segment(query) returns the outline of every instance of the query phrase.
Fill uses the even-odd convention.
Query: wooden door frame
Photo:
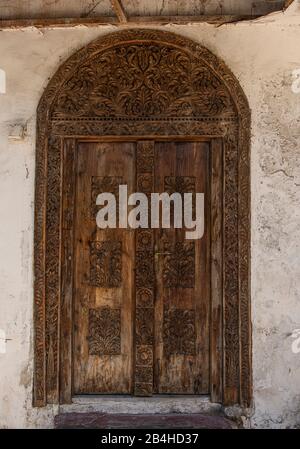
[[[210,302],[210,383],[209,389],[212,402],[222,402],[223,368],[222,355],[223,315],[222,292],[222,234],[221,230],[222,220],[222,164],[223,156],[222,139],[205,139],[198,136],[181,138],[173,137],[150,139],[148,135],[137,138],[117,136],[104,138],[93,136],[82,139],[66,138],[62,144],[62,160],[63,164],[62,189],[63,198],[62,207],[62,217],[61,294],[60,323],[61,321],[60,346],[60,403],[70,403],[74,395],[73,376],[73,312],[74,290],[73,285],[74,261],[74,238],[75,234],[74,221],[76,198],[76,180],[77,146],[83,142],[123,142],[128,141],[133,142],[166,141],[171,142],[183,140],[187,142],[204,141],[210,143],[209,166],[208,178],[209,182],[209,209],[210,235],[210,266],[212,283],[211,287]],[[145,395],[135,388],[135,396]]]
[[[60,67],[49,83],[40,101],[37,114],[34,269],[35,275],[34,296],[35,356],[33,402],[35,406],[44,406],[48,403],[67,403],[72,400],[70,347],[71,321],[72,235],[72,190],[76,152],[76,140],[85,139],[98,140],[109,139],[136,140],[140,138],[178,140],[211,139],[213,151],[218,155],[212,162],[212,195],[220,200],[223,207],[222,216],[213,214],[212,219],[220,239],[213,241],[212,254],[213,304],[212,315],[216,315],[214,323],[222,322],[222,334],[214,325],[211,338],[217,362],[211,368],[211,400],[225,405],[238,404],[251,406],[252,390],[250,293],[250,109],[238,81],[222,61],[205,48],[190,40],[169,32],[148,30],[127,30],[110,34],[95,41],[76,53]],[[222,159],[222,186],[219,181],[220,159]],[[150,85],[143,81],[143,75],[148,72]],[[116,95],[121,100],[115,105]]]

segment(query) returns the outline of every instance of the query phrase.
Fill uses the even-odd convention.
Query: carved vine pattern
[[[185,202],[184,195],[186,193],[192,193],[192,218],[195,219],[195,206],[196,194],[195,196],[196,190],[196,178],[189,176],[166,176],[164,180],[164,191],[171,195],[176,192],[180,194],[182,202]],[[171,217],[174,217],[174,206],[172,202],[171,207]]]
[[[193,288],[195,284],[195,242],[177,242],[172,245],[166,242],[164,245],[163,270],[163,280],[166,288]]]
[[[250,110],[243,92],[237,80],[223,62],[202,46],[185,38],[168,32],[148,30],[127,30],[108,35],[93,42],[73,55],[58,70],[49,83],[39,103],[37,118],[36,183],[35,198],[35,258],[34,262],[35,278],[35,345],[34,404],[38,406],[59,401],[58,370],[59,338],[60,264],[61,231],[59,218],[61,210],[61,144],[64,137],[121,135],[140,136],[193,136],[222,137],[224,141],[225,156],[224,173],[224,329],[224,402],[230,403],[231,399],[227,395],[227,389],[235,389],[237,399],[241,404],[249,405],[251,401],[251,345],[249,268],[250,264]],[[144,167],[144,173],[151,173],[152,157],[146,151],[136,164]],[[150,360],[148,346],[144,358]]]
[[[163,332],[164,352],[166,356],[177,354],[178,355],[195,355],[196,345],[195,318],[195,310],[171,309],[165,308],[163,316]]]
[[[175,192],[179,192],[182,196],[185,193],[195,193],[195,185],[196,179],[195,177],[185,176],[166,176],[164,182],[164,188],[167,193],[171,194]]]
[[[121,286],[122,282],[122,241],[117,241],[110,240],[106,241],[90,241],[90,275],[89,284],[96,287],[111,288],[117,288]]]
[[[91,219],[95,221],[99,207],[96,203],[97,196],[102,193],[111,193],[115,195],[116,201],[116,209],[118,212],[119,194],[119,187],[123,182],[122,177],[107,176],[101,177],[96,176],[92,176],[91,183]]]

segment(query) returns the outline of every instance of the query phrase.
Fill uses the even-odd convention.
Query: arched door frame
[[[39,103],[37,114],[36,178],[35,201],[34,270],[35,276],[34,293],[35,356],[33,401],[35,406],[43,406],[49,403],[63,403],[71,400],[70,380],[71,372],[71,308],[68,302],[72,266],[66,262],[71,258],[70,237],[72,205],[68,200],[72,185],[72,165],[76,156],[76,139],[119,137],[159,137],[219,139],[222,143],[223,177],[222,201],[223,211],[221,227],[222,242],[221,261],[212,259],[212,268],[220,263],[222,304],[220,312],[222,317],[222,333],[215,349],[222,354],[219,373],[222,377],[222,393],[213,399],[227,405],[238,403],[244,406],[251,405],[252,384],[250,296],[250,112],[247,100],[236,78],[222,61],[205,48],[188,39],[169,32],[139,29],[112,33],[91,43],[71,56],[58,70],[49,83]],[[147,83],[142,77],[148,72]]]

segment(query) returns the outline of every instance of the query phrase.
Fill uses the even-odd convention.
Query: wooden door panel
[[[160,142],[155,145],[155,192],[204,193],[205,197],[205,215],[206,219],[204,236],[197,240],[188,240],[185,236],[186,229],[173,229],[158,229],[155,234],[156,297],[155,304],[155,385],[154,389],[156,393],[188,394],[201,394],[208,393],[209,371],[209,312],[210,308],[209,285],[209,241],[210,237],[208,205],[209,191],[208,181],[209,147],[208,143],[192,142]]]
[[[95,393],[128,394],[132,392],[133,364],[133,299],[134,271],[134,232],[127,229],[99,229],[96,224],[96,214],[99,207],[95,204],[98,193],[109,192],[117,194],[119,183],[127,184],[129,194],[135,190],[135,143],[79,143],[78,148],[76,206],[75,229],[75,260],[74,349],[74,394]]]

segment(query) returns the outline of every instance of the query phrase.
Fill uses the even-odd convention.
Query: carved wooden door
[[[73,330],[73,394],[133,394],[137,395],[166,394],[207,394],[209,380],[210,260],[209,185],[209,144],[205,142],[156,142],[152,141],[124,142],[78,142],[75,211],[75,243]],[[205,235],[199,240],[187,240],[185,236],[186,228],[175,229],[171,220],[171,229],[132,229],[128,228],[98,229],[96,223],[96,215],[99,208],[96,204],[96,198],[99,193],[109,192],[115,194],[118,201],[118,189],[120,184],[128,185],[128,195],[134,192],[143,192],[150,198],[150,192],[204,193],[205,203]]]

